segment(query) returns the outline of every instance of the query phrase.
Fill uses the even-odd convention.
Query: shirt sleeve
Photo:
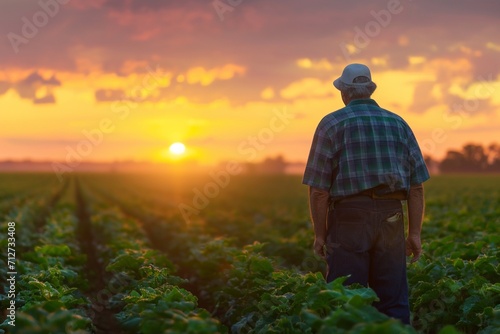
[[[302,183],[314,187],[328,191],[331,187],[332,181],[334,164],[333,159],[333,152],[334,147],[332,139],[325,130],[325,127],[320,123],[317,128],[314,135],[308,159],[306,166]]]
[[[412,131],[410,129],[410,134],[408,138],[409,157],[410,177],[410,185],[420,184],[424,182],[430,178],[430,176],[419,146],[417,141]]]

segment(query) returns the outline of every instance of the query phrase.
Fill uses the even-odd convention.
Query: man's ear
[[[341,97],[344,104],[346,105],[350,102],[347,100],[347,98],[343,91],[339,91],[341,92]]]

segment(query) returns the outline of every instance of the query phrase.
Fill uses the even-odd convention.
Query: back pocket
[[[382,222],[381,231],[382,239],[383,237],[385,247],[390,248],[398,246],[404,245],[404,229],[403,214],[400,210],[396,212],[389,212],[385,213],[385,218]]]
[[[371,247],[373,234],[372,227],[370,223],[370,212],[362,209],[344,208],[336,208],[334,216],[334,236],[335,243],[345,250],[354,253],[361,253],[369,251]]]

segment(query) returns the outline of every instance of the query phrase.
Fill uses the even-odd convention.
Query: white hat
[[[371,82],[371,75],[370,69],[366,65],[355,63],[345,66],[341,76],[332,83],[336,88],[340,90],[340,82],[341,82],[347,85],[354,86],[365,86]],[[361,83],[354,83],[354,79],[358,77],[367,77],[370,81]]]

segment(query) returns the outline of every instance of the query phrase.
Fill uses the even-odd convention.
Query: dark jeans
[[[338,277],[350,275],[345,284],[359,283],[373,289],[381,300],[373,304],[379,311],[391,317],[399,319],[404,323],[409,324],[410,320],[406,266],[404,227],[403,215],[401,201],[390,199],[375,199],[365,196],[358,196],[335,203],[334,208],[330,208],[328,216],[327,255],[327,282],[331,281]]]

